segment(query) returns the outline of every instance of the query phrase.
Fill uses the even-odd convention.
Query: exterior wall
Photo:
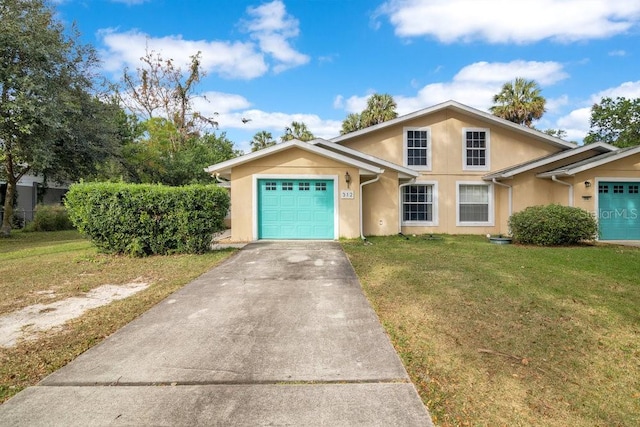
[[[273,154],[233,168],[231,175],[231,201],[232,233],[231,240],[236,241],[252,241],[257,239],[254,230],[254,217],[256,217],[255,194],[255,175],[278,176],[292,176],[313,179],[315,175],[330,176],[335,176],[338,194],[343,190],[348,189],[344,176],[348,171],[351,177],[350,190],[354,191],[355,199],[337,199],[339,219],[337,225],[339,237],[354,238],[359,236],[359,170],[336,161],[294,147],[283,152]]]
[[[456,224],[457,206],[457,182],[470,182],[487,183],[481,179],[485,174],[561,151],[549,144],[527,137],[505,128],[492,126],[483,120],[451,110],[443,110],[436,113],[351,139],[343,141],[344,146],[402,165],[404,164],[404,127],[429,127],[431,135],[431,171],[422,171],[416,182],[437,182],[437,226],[401,226],[401,232],[408,234],[440,233],[455,234],[492,234],[508,232],[509,202],[509,189],[491,183],[493,194],[493,225],[483,226],[460,226]],[[365,235],[395,234],[400,222],[399,183],[384,175],[380,182],[364,187],[365,219]],[[471,171],[463,169],[463,128],[477,128],[488,129],[490,145],[489,170]],[[536,193],[535,199],[544,200],[553,196],[555,188],[542,180],[533,181],[526,179],[516,184],[523,186],[521,193],[514,191],[514,212],[531,203],[531,194]]]
[[[385,171],[377,182],[363,186],[363,231],[365,236],[378,235],[390,235],[397,234],[399,230],[398,202],[399,204],[398,189],[399,184],[397,172],[389,171]]]

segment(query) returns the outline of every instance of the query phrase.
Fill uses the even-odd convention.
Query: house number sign
[[[341,193],[341,199],[354,199],[354,192],[351,190],[342,190]]]

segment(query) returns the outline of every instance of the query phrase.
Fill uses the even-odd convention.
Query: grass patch
[[[0,402],[4,401],[24,388],[36,383],[50,373],[64,365],[156,304],[167,296],[232,254],[233,250],[219,251],[198,255],[153,256],[145,258],[135,258],[100,254],[91,243],[74,231],[27,233],[13,231],[11,238],[0,240],[0,315],[4,314],[38,303],[48,303],[78,295],[105,284],[121,285],[135,281],[150,283],[150,287],[130,297],[90,311],[77,319],[67,322],[62,329],[43,334],[35,340],[23,341],[13,348],[0,348]],[[53,298],[41,291],[54,291]]]
[[[443,426],[523,426],[534,425],[557,426],[636,426],[640,421],[640,249],[605,245],[547,248],[512,245],[492,245],[480,236],[443,236],[442,240],[418,237],[407,240],[397,237],[371,238],[372,246],[366,246],[357,240],[342,242],[368,296],[436,424]]]

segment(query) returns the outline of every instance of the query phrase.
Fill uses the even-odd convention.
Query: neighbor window
[[[492,225],[493,221],[492,214],[492,187],[489,185],[470,183],[458,183],[458,225]]]
[[[486,129],[476,129],[468,128],[463,130],[463,170],[489,170],[489,131]]]
[[[430,130],[427,128],[404,128],[404,162],[406,167],[419,170],[429,170],[431,167],[431,145]]]

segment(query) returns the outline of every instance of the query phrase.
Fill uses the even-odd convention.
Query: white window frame
[[[456,225],[461,227],[468,226],[472,227],[481,226],[495,226],[494,207],[494,185],[481,181],[456,181]],[[485,186],[488,190],[488,221],[484,222],[480,222],[460,221],[460,187],[464,185]]]
[[[490,170],[490,129],[486,128],[476,128],[471,127],[467,128],[462,128],[462,169],[466,171],[486,171]],[[466,136],[467,132],[485,132],[485,140],[486,144],[485,149],[485,165],[481,166],[467,165],[467,146],[466,144],[467,140]]]
[[[399,196],[400,226],[438,226],[439,222],[438,215],[438,181],[419,181],[409,184],[405,184],[400,187]],[[432,221],[404,221],[404,207],[403,192],[405,187],[417,186],[420,185],[432,186]]]
[[[431,127],[403,127],[403,162],[404,166],[410,169],[418,171],[431,171],[432,167],[432,144]],[[408,139],[407,135],[408,131],[427,131],[427,165],[408,165]]]

